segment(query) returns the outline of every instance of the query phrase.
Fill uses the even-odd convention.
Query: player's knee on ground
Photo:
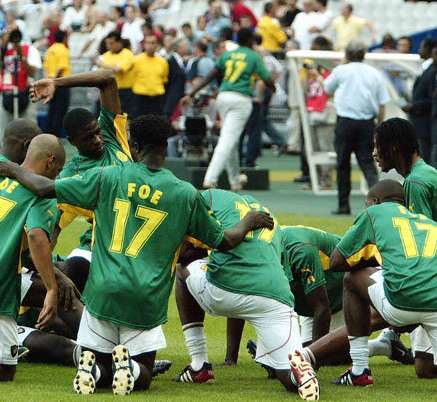
[[[418,378],[437,378],[437,367],[434,365],[433,356],[432,354],[421,352],[416,352],[415,361],[415,366],[416,374]]]
[[[290,374],[290,370],[276,370],[276,374],[277,378],[284,386],[288,391],[295,392],[297,391],[297,387],[295,386],[291,380]]]
[[[149,389],[153,376],[153,368],[156,355],[156,352],[148,352],[150,353],[145,353],[132,357],[133,360],[139,364],[140,368],[140,376],[136,379],[135,384],[135,390],[145,390]]]
[[[0,364],[0,381],[5,382],[14,380],[15,375],[16,371],[16,365],[4,365]]]

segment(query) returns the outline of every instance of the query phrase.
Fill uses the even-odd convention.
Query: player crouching
[[[312,367],[299,351],[302,347],[293,309],[294,300],[281,263],[281,249],[282,233],[276,222],[274,228],[254,231],[238,246],[230,252],[212,251],[208,260],[192,258],[186,259],[185,252],[194,253],[189,245],[182,255],[182,261],[177,273],[176,292],[176,300],[187,347],[192,360],[190,364],[174,379],[179,382],[206,383],[214,380],[213,368],[209,362],[203,325],[205,311],[212,315],[224,316],[246,320],[254,327],[258,337],[257,362],[273,367],[280,382],[290,391],[297,391],[303,400],[319,400],[319,385]],[[252,210],[266,210],[252,198],[221,190],[212,190],[201,193],[215,216],[226,228],[232,226]]]

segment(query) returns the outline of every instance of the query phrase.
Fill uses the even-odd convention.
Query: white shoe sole
[[[289,359],[292,372],[297,383],[298,391],[299,396],[304,400],[319,400],[319,385],[314,371],[310,363],[306,361],[304,357],[300,353],[296,351],[289,355]]]
[[[114,395],[129,395],[132,391],[134,387],[134,377],[132,372],[129,366],[129,353],[127,348],[123,345],[118,345],[113,349],[112,356],[113,362],[115,369],[113,379],[112,387]]]
[[[95,355],[89,351],[85,351],[80,355],[80,359],[78,365],[78,370],[76,376],[74,377],[73,384],[74,391],[78,394],[83,394],[87,395],[95,393],[95,379],[92,374],[91,371],[96,361]]]

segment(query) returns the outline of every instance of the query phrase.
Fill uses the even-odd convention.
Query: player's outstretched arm
[[[190,93],[182,98],[181,102],[183,106],[190,104],[191,100],[195,95],[195,94],[207,85],[214,79],[219,75],[219,70],[215,67],[208,75],[201,80],[198,84],[194,85]]]
[[[235,247],[239,245],[244,239],[248,232],[259,229],[264,228],[271,230],[274,228],[274,221],[272,217],[268,213],[259,211],[251,211],[236,225],[229,229],[225,230],[223,239],[218,248],[221,251],[226,251]]]
[[[109,70],[102,69],[96,71],[77,74],[71,76],[52,79],[45,79],[39,80],[33,83],[30,90],[31,99],[35,102],[40,101],[47,104],[53,97],[58,87],[95,87],[99,88],[101,101],[102,106],[111,112],[117,114],[121,114],[121,107],[119,97],[117,84],[113,72]]]
[[[38,175],[25,169],[17,164],[10,162],[0,162],[0,177],[8,177],[13,178],[27,188],[32,192],[40,197],[45,198],[56,198],[55,190],[54,181],[46,177]]]
[[[39,273],[44,284],[47,290],[42,310],[41,310],[36,327],[39,329],[43,329],[47,327],[50,322],[56,317],[57,311],[57,293],[58,289],[51,257],[51,249],[50,242],[44,230],[37,228],[30,230],[27,234],[30,252],[36,269]]]

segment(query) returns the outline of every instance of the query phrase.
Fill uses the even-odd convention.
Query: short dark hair
[[[181,27],[182,28],[192,28],[191,24],[188,22],[184,23],[183,23]]]
[[[312,50],[333,50],[333,44],[330,39],[329,39],[325,36],[321,35],[317,35],[312,42],[311,47]]]
[[[328,0],[315,0],[324,7],[326,7],[328,2]]]
[[[273,8],[273,3],[271,2],[267,2],[266,4],[265,2],[264,9],[264,13],[268,14],[269,13],[270,13]]]
[[[410,159],[414,153],[419,151],[419,146],[414,126],[407,119],[397,118],[391,118],[381,123],[376,127],[375,132],[376,133],[375,138],[377,145],[383,159],[392,160],[394,156],[397,156]]]
[[[351,13],[352,13],[354,8],[352,4],[351,3],[347,3],[345,6],[348,8]]]
[[[252,45],[254,38],[254,33],[252,29],[248,28],[241,28],[237,35],[237,41],[240,46],[245,46],[249,47]]]
[[[80,132],[83,128],[94,120],[95,120],[95,116],[88,110],[83,108],[75,108],[66,113],[63,120],[63,126],[67,134],[71,138],[75,138]]]
[[[195,43],[195,45],[198,49],[204,53],[206,53],[208,50],[208,45],[201,41],[199,41]]]
[[[412,44],[412,40],[410,36],[406,35],[404,36],[399,37],[397,41],[403,40],[407,40],[409,42],[410,46],[411,49]]]
[[[422,42],[422,46],[429,51],[430,51],[434,48],[437,43],[437,40],[433,38],[427,37]]]
[[[351,40],[348,44],[345,51],[346,60],[350,61],[351,62],[359,62],[363,61],[367,50],[367,47],[363,42],[355,40]]]
[[[167,145],[167,139],[172,135],[173,131],[171,124],[166,117],[149,114],[138,117],[132,120],[129,125],[131,138],[138,146],[140,152],[147,148],[166,147]]]
[[[57,30],[55,34],[55,42],[60,43],[64,42],[65,38],[66,38],[67,32],[62,30]]]
[[[233,38],[233,31],[231,27],[225,27],[221,29],[220,34],[220,38],[224,40],[232,40]]]
[[[110,38],[115,40],[117,42],[122,42],[122,38],[120,32],[116,31],[111,31],[106,37],[106,38]]]
[[[21,42],[21,41],[23,37],[22,33],[18,28],[16,29],[11,31],[9,35],[9,42],[13,43],[17,43]]]

